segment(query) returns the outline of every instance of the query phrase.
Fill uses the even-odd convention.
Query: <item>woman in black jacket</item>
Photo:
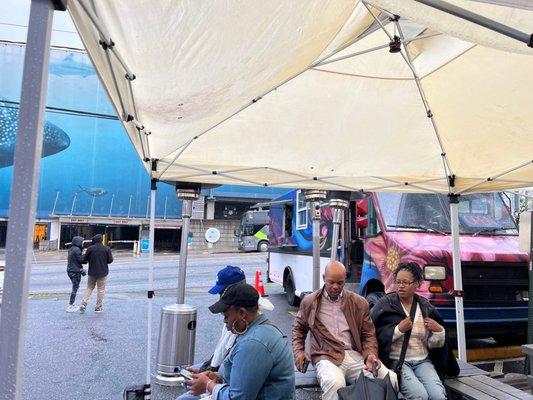
[[[381,299],[371,310],[371,314],[376,330],[379,346],[379,357],[387,367],[400,373],[401,391],[406,399],[424,399],[439,400],[446,399],[446,392],[441,380],[444,376],[458,375],[459,369],[456,360],[448,346],[446,333],[443,320],[434,306],[430,304],[428,300],[415,294],[423,279],[420,267],[415,263],[407,263],[399,265],[394,274],[396,280],[397,292],[390,293]],[[407,334],[408,340],[403,365],[400,360],[404,338]],[[409,316],[414,314],[414,319]]]

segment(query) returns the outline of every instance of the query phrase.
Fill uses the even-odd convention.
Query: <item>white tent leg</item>
[[[152,325],[152,301],[154,292],[153,287],[154,250],[155,232],[155,222],[156,200],[156,192],[157,188],[156,184],[156,180],[152,179],[151,185],[150,219],[149,230],[149,257],[148,290],[147,294],[148,302],[147,329],[147,355],[146,364],[147,368],[146,375],[146,384],[151,384],[151,359]]]
[[[22,377],[27,306],[33,238],[42,146],[44,113],[48,75],[49,51],[54,7],[50,0],[33,0],[31,4],[26,51],[25,56],[18,128],[14,160],[13,182],[10,203],[10,217],[8,225],[6,248],[6,265],[3,300],[0,325],[0,398],[7,400],[22,399]]]
[[[458,350],[458,359],[465,362],[467,361],[466,348],[466,340],[464,318],[463,293],[462,276],[462,272],[460,254],[459,227],[459,218],[458,214],[459,196],[454,194],[449,195],[450,203],[451,228],[452,234],[452,249],[453,267],[454,287],[456,314],[456,326]]]

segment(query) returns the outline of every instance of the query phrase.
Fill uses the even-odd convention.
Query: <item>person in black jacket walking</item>
[[[83,242],[84,238],[80,236],[74,236],[72,239],[71,246],[68,251],[67,274],[70,279],[72,283],[72,289],[69,304],[66,311],[70,313],[78,311],[78,307],[74,306],[75,301],[77,292],[80,284],[82,274],[83,266],[83,259],[82,250]]]
[[[107,277],[109,272],[108,264],[113,263],[113,257],[110,249],[102,244],[102,234],[97,234],[92,239],[93,244],[88,249],[84,256],[83,262],[89,262],[88,273],[88,278],[87,285],[80,308],[80,312],[85,312],[89,299],[95,286],[97,286],[97,299],[95,308],[95,312],[98,313],[103,311],[103,302]]]

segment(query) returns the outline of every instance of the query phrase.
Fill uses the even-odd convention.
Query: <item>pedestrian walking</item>
[[[67,306],[66,312],[70,313],[78,311],[79,307],[75,307],[75,300],[80,283],[82,274],[84,275],[83,262],[84,256],[83,258],[82,250],[84,238],[80,236],[74,236],[71,242],[71,246],[68,251],[67,270],[67,274],[72,283],[72,288],[68,308]]]
[[[103,299],[104,299],[106,283],[109,270],[108,264],[113,263],[113,257],[110,249],[102,244],[102,240],[103,238],[101,234],[97,234],[92,239],[92,244],[87,250],[84,256],[83,263],[88,262],[88,276],[87,285],[80,308],[81,313],[85,312],[89,299],[95,286],[97,287],[97,298],[94,312],[99,313],[103,311]]]

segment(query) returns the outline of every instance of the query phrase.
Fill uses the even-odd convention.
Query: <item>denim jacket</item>
[[[211,399],[222,400],[293,400],[295,395],[294,358],[288,339],[274,326],[268,323],[266,315],[259,315],[250,325],[246,333],[237,337],[235,344],[224,361],[219,372],[224,382],[214,387]]]

